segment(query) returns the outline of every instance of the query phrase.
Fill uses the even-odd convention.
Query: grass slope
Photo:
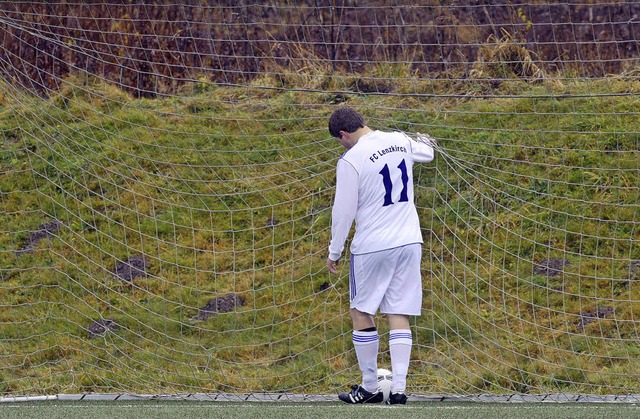
[[[349,330],[346,269],[338,280],[324,270],[335,162],[342,150],[326,133],[326,120],[341,95],[246,88],[201,87],[172,98],[134,100],[112,86],[71,83],[50,101],[29,97],[7,88],[1,113],[0,188],[0,302],[0,394],[126,391],[140,393],[278,391],[326,393],[348,384],[355,374]],[[434,164],[416,170],[417,197],[425,235],[425,315],[416,321],[416,348],[410,386],[420,392],[639,392],[638,296],[634,264],[638,256],[638,98],[626,93],[639,90],[635,80],[613,79],[595,82],[543,84],[505,83],[488,98],[481,81],[454,96],[421,95],[434,87],[416,82],[410,95],[347,95],[348,103],[365,111],[372,127],[428,132],[439,138],[443,151]],[[242,297],[242,305],[203,320],[195,318],[208,300],[231,293]],[[113,274],[116,266],[134,255],[144,255],[146,275],[124,281]],[[114,319],[118,330],[91,338],[86,329],[93,320]],[[547,259],[563,259],[562,276],[546,276],[535,269]]]

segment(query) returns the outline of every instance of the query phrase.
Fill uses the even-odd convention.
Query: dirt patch
[[[244,298],[234,293],[230,293],[225,296],[215,298],[208,301],[205,305],[193,319],[196,320],[205,320],[217,313],[223,313],[233,311],[236,307],[240,307],[244,305]]]
[[[24,244],[22,248],[18,250],[18,254],[27,253],[32,253],[39,242],[46,238],[52,237],[60,229],[63,224],[59,221],[53,220],[39,226],[37,230],[31,232],[28,239],[27,243]]]
[[[321,292],[327,290],[329,287],[330,286],[328,282],[325,281],[317,287],[317,292]]]
[[[630,261],[629,270],[629,279],[632,280],[636,278],[640,273],[640,261],[636,260],[631,262]]]
[[[546,259],[535,265],[534,270],[535,274],[548,276],[548,277],[560,275],[563,271],[564,267],[569,265],[569,263],[566,259],[554,258]]]
[[[273,227],[277,226],[280,222],[275,216],[270,216],[267,220],[265,227]]]
[[[118,263],[115,268],[113,273],[119,278],[129,282],[138,277],[147,277],[147,270],[149,266],[148,260],[142,255],[136,255],[131,257],[125,261]]]
[[[90,338],[95,338],[101,336],[105,334],[109,331],[116,331],[119,329],[119,325],[112,319],[100,319],[90,324],[87,328],[88,333]]]
[[[578,325],[580,329],[584,329],[587,324],[592,323],[600,319],[605,318],[611,316],[615,314],[615,310],[610,307],[603,307],[592,311],[582,312],[580,314],[580,318],[578,321]]]

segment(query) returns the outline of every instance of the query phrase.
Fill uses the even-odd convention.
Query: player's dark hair
[[[351,108],[342,106],[336,109],[332,114],[329,120],[329,126],[328,126],[331,136],[336,138],[340,137],[340,131],[344,131],[348,133],[352,133],[365,126],[366,124],[364,118],[358,112]]]

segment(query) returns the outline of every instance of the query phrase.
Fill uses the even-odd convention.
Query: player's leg
[[[404,394],[406,388],[406,382],[412,346],[412,334],[410,328],[409,315],[420,315],[422,302],[422,285],[420,269],[421,249],[420,244],[416,244],[397,249],[396,270],[391,281],[380,307],[381,311],[387,315],[390,329],[389,344],[393,376],[390,403],[405,403],[407,398]],[[393,397],[393,393],[399,396]]]
[[[382,402],[382,393],[378,393],[377,370],[377,359],[379,348],[379,338],[377,329],[375,325],[373,316],[377,311],[384,294],[384,290],[392,275],[392,270],[383,267],[385,258],[382,254],[368,254],[366,255],[352,255],[350,263],[350,314],[353,324],[353,333],[352,338],[360,369],[362,373],[362,384],[354,386],[350,393],[341,393],[338,398],[349,403],[363,403],[371,393],[371,401]],[[381,276],[385,282],[383,287],[378,286]]]
[[[389,330],[389,348],[391,360],[391,367],[393,375],[391,389],[390,403],[406,403],[406,397],[404,394],[406,390],[406,383],[412,347],[412,335],[409,322],[409,316],[393,314],[388,314]]]
[[[380,403],[383,399],[383,394],[378,391],[377,372],[377,358],[379,347],[379,337],[372,315],[352,308],[350,314],[353,324],[353,330],[352,339],[358,362],[362,375],[362,384],[353,386],[350,392],[339,394],[340,400],[349,403]]]
[[[353,329],[352,340],[357,357],[359,366],[362,373],[362,385],[367,391],[376,392],[378,388],[377,375],[377,359],[379,348],[379,336],[372,315],[352,308],[350,312],[353,324]]]

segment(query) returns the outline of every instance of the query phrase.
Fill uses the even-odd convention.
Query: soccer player
[[[434,157],[434,140],[426,135],[418,134],[425,142],[415,141],[402,132],[383,132],[369,128],[361,114],[349,107],[339,107],[332,114],[329,121],[329,131],[347,150],[338,160],[336,174],[336,190],[332,214],[332,235],[327,262],[328,271],[335,275],[354,219],[356,224],[350,250],[351,254],[349,279],[350,299],[350,314],[353,325],[352,338],[362,376],[362,383],[353,386],[350,392],[340,393],[338,398],[347,403],[378,403],[384,400],[377,382],[377,357],[379,349],[379,338],[373,315],[379,310],[387,316],[390,330],[389,341],[393,378],[388,404],[405,404],[407,399],[405,392],[412,343],[409,316],[421,315],[422,289],[420,265],[422,238],[417,211],[414,204],[413,162],[431,162]]]

